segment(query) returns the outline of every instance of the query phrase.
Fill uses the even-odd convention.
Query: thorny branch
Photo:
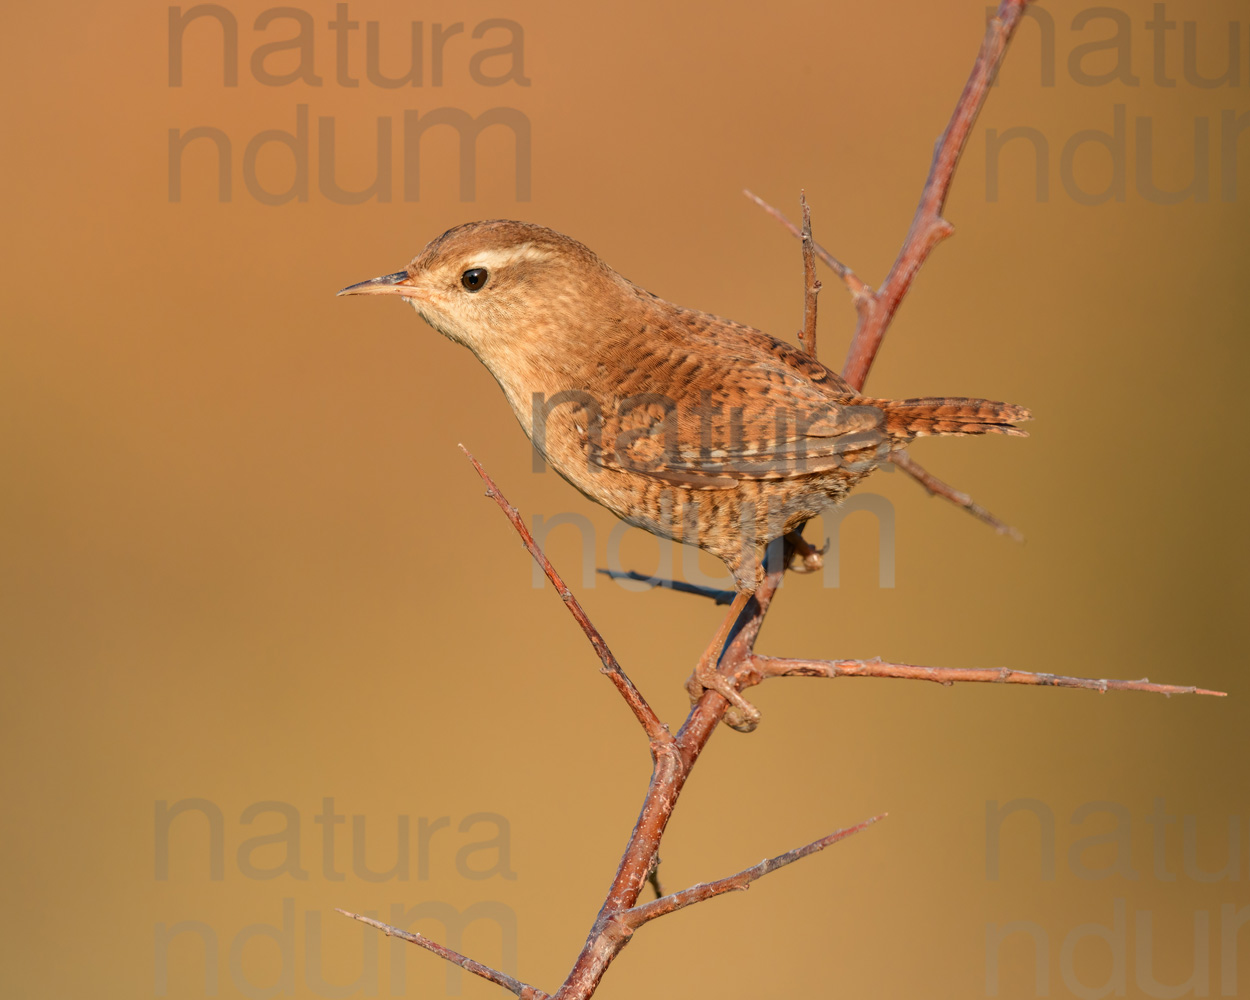
[[[689,774],[730,703],[721,695],[708,689],[693,707],[676,737],[652,741],[653,772],[643,806],[614,879],[577,962],[551,1000],[584,1000],[593,994],[604,973],[637,928],[655,917],[748,885],[756,879],[861,830],[882,817],[873,818],[725,878],[639,905],[638,898],[654,871],[661,839]],[[1108,690],[1141,690],[1169,695],[1190,693],[1222,696],[1222,692],[1137,681],[1096,680],[999,669],[950,669],[867,661],[818,661],[759,656],[753,645],[791,555],[773,548],[764,579],[733,624],[721,658],[720,671],[741,690],[778,676],[871,676],[927,680],[945,684],[963,681],[1024,684]],[[487,494],[503,511],[595,647],[620,692],[636,715],[645,703],[539,547],[533,541],[515,508],[504,498],[489,475],[469,456],[487,488]],[[404,938],[504,987],[525,1000],[543,1000],[549,995],[415,934],[349,913],[389,934]]]
[[[570,974],[555,993],[549,995],[421,936],[345,911],[339,911],[416,944],[528,1000],[587,1000],[594,992],[611,962],[641,925],[661,915],[750,884],[764,874],[818,851],[876,821],[878,816],[725,878],[638,905],[638,897],[656,868],[660,841],[686,780],[730,703],[719,692],[705,689],[675,737],[634,686],[561,577],[531,537],[522,520],[478,462],[465,451],[483,482],[594,647],[603,668],[649,736],[654,769],[643,805],[610,888]],[[760,200],[755,200],[805,240],[805,249],[824,260],[851,290],[860,317],[843,377],[861,389],[893,314],[930,250],[952,230],[940,215],[958,158],[1027,0],[1002,0],[955,112],[939,143],[917,213],[902,249],[881,291],[873,293],[852,271],[811,240],[809,220],[801,230]],[[1202,689],[1128,681],[1093,680],[999,669],[947,669],[868,661],[816,661],[757,656],[753,646],[786,567],[795,554],[792,540],[780,540],[770,547],[764,579],[729,627],[718,670],[740,690],[776,676],[872,676],[927,680],[945,684],[968,681],[1090,688],[1097,690],[1140,690],[1166,694],[1222,694]],[[932,491],[951,497],[984,520],[1005,528],[969,500],[914,465],[899,463]],[[805,261],[805,342],[814,346],[814,293]]]
[[[351,912],[337,907],[338,913],[379,929],[389,937],[393,936],[417,945],[472,973],[507,989],[523,1000],[548,1000],[548,994],[489,967],[483,965],[451,949],[437,943],[420,933],[403,930],[369,917]]]
[[[865,308],[874,295],[873,290],[863,282],[851,269],[836,258],[826,248],[812,240],[811,245],[815,254],[840,277],[852,295],[853,302],[858,310]],[[744,189],[743,194],[751,200],[798,238],[803,239],[803,229],[792,222],[779,210],[748,189]]]
[[[888,814],[882,814],[848,828],[837,831],[801,847],[761,862],[732,876],[709,883],[701,883],[680,892],[661,897],[647,904],[635,907],[625,913],[622,918],[632,930],[653,919],[728,892],[747,890],[751,883],[763,876],[819,851],[866,828]]]
[[[971,74],[947,126],[938,141],[917,211],[902,248],[882,286],[859,312],[859,320],[842,372],[843,377],[857,390],[862,389],[890,322],[920,268],[936,245],[953,233],[954,228],[942,215],[956,168],[972,128],[984,104],[1007,47],[1023,14],[1029,0],[1001,0],[995,15],[991,19]]]
[[[942,668],[883,662],[879,659],[826,661],[754,656],[751,664],[762,680],[769,677],[798,676],[834,678],[841,677],[877,677],[929,681],[948,686],[962,682],[1011,684],[1085,689],[1101,691],[1139,691],[1162,694],[1166,696],[1189,694],[1225,697],[1227,693],[1195,687],[1152,683],[1146,678],[1136,680],[1093,679],[999,668]]]
[[[822,283],[816,278],[814,244],[812,234],[810,209],[804,193],[800,198],[803,222],[801,236],[804,270],[804,325],[799,337],[801,348],[812,357],[816,356],[817,297]]]
[[[602,670],[618,689],[653,743],[672,744],[673,737],[667,726],[661,721],[622,669],[601,635],[586,615],[580,604],[533,539],[515,507],[511,506],[498,490],[493,481],[473,455],[461,445],[461,449],[487,486],[487,496],[495,501],[519,534],[524,545],[541,568],[591,643],[602,663]]]
[[[992,527],[997,533],[1005,535],[1017,541],[1023,541],[1023,536],[1019,530],[999,519],[984,507],[974,501],[970,495],[951,486],[931,473],[910,457],[906,450],[894,451],[888,456],[888,460],[912,477],[931,495],[941,496],[964,509],[973,516]]]
[[[889,325],[921,266],[935,247],[955,230],[942,214],[956,168],[972,128],[984,104],[1007,47],[1030,0],[1001,0],[995,16],[991,19],[974,67],[947,127],[938,141],[919,205],[902,248],[880,290],[873,291],[850,268],[820,245],[812,244],[813,251],[841,278],[850,292],[857,315],[857,324],[841,376],[856,390],[861,390]],[[972,500],[904,456],[890,459],[933,494],[943,496],[995,528],[997,532],[1022,540],[1021,534]],[[799,227],[749,189],[743,193],[804,243],[805,260],[811,235],[804,202],[804,227]],[[811,348],[801,342],[804,351],[815,356],[814,337]]]
[[[808,260],[809,249],[837,273],[851,291],[860,322],[857,331],[863,328],[865,317],[876,308],[876,294],[846,266],[819,244],[810,239],[810,232],[798,227],[776,208],[749,190],[744,190],[744,194],[796,236],[803,241],[805,267]],[[1023,535],[1015,528],[1005,523],[962,491],[956,489],[926,470],[905,451],[890,453],[888,460],[917,481],[928,493],[945,498],[991,526],[997,533],[1006,535],[1017,541],[1023,541]],[[809,348],[801,333],[800,345],[806,353],[816,356],[814,335]],[[804,215],[807,223],[807,206],[803,198]],[[814,314],[815,304],[813,296],[812,309]]]

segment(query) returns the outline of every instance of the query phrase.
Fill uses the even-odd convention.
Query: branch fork
[[[643,806],[609,892],[571,973],[553,995],[473,960],[422,936],[343,909],[339,912],[422,947],[472,973],[503,987],[524,1000],[584,1000],[592,995],[611,963],[639,928],[653,919],[733,891],[745,890],[757,879],[862,831],[885,816],[881,814],[728,876],[639,904],[637,899],[656,871],[660,842],[684,784],[710,737],[731,706],[730,699],[713,689],[704,690],[676,735],[661,721],[634,685],[569,588],[527,531],[523,520],[478,461],[462,447],[493,500],[508,519],[599,656],[602,671],[613,683],[646,734],[653,762],[652,775]],[[1220,692],[1140,681],[1098,680],[993,668],[938,668],[871,660],[809,660],[764,656],[754,653],[755,639],[792,555],[787,551],[767,561],[769,570],[754,594],[722,624],[723,645],[718,670],[737,692],[773,677],[878,677],[930,681],[948,686],[958,682],[1000,683],[1107,690],[1134,690],[1165,694],[1224,695]]]

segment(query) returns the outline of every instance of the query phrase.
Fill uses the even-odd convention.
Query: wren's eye
[[[475,292],[481,289],[487,282],[489,275],[488,269],[482,268],[474,268],[465,271],[462,275],[461,280],[462,285],[470,292]]]

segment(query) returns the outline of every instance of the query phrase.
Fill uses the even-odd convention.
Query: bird
[[[669,302],[623,277],[585,245],[550,228],[527,222],[497,219],[465,223],[436,237],[401,270],[344,287],[338,295],[390,295],[404,299],[435,331],[470,349],[498,383],[522,428],[548,464],[577,490],[624,520],[661,537],[697,546],[723,561],[733,577],[736,599],[725,622],[730,625],[764,576],[764,551],[777,538],[794,537],[805,522],[841,500],[884,459],[918,437],[987,434],[1026,435],[1016,424],[1031,417],[1026,407],[971,397],[922,397],[894,400],[863,396],[832,370],[794,345],[750,326]],[[737,729],[754,729],[760,715],[715,668],[719,652],[700,661],[690,690],[715,689],[731,704],[725,719]]]

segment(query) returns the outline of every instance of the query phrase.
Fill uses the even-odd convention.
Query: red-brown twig
[[[875,294],[871,307],[860,311],[858,325],[841,375],[853,388],[861,390],[893,316],[920,268],[934,247],[953,232],[953,227],[942,215],[955,170],[972,128],[984,104],[1009,42],[1017,27],[1029,0],[1001,0],[995,15],[990,21],[978,57],[953,114],[937,145],[918,208],[902,248],[880,290]]]
[[[985,102],[1009,42],[1030,0],[1000,0],[995,17],[991,18],[978,57],[948,125],[937,142],[931,166],[918,207],[902,247],[883,285],[875,292],[862,282],[849,267],[818,245],[815,253],[840,276],[851,292],[859,319],[841,376],[856,390],[861,390],[890,323],[921,266],[938,243],[953,233],[953,226],[941,216],[959,160],[973,126]],[[802,238],[802,229],[748,189],[744,193],[797,237]]]
[[[342,909],[336,909],[339,913],[379,929],[388,936],[396,937],[424,948],[471,973],[507,989],[523,1000],[548,1000],[548,994],[489,967],[483,965],[418,933],[403,930],[374,919]]]
[[[721,695],[708,689],[694,706],[676,737],[676,755],[655,755],[652,776],[642,809],[609,892],[569,976],[553,996],[553,1000],[584,1000],[592,995],[611,962],[628,941],[633,931],[621,916],[635,906],[642,887],[652,869],[665,828],[689,774],[730,703]],[[759,629],[782,578],[784,560],[771,559],[768,573],[742,612],[721,659],[721,672],[735,677],[750,658]]]
[[[928,681],[947,686],[957,683],[992,683],[1075,688],[1101,691],[1141,691],[1168,696],[1190,694],[1225,697],[1227,693],[1194,687],[1152,683],[1147,679],[1131,680],[1097,679],[1013,670],[1006,668],[943,668],[884,662],[878,659],[827,661],[754,656],[751,663],[761,678],[791,676],[824,677],[877,677]]]
[[[552,996],[560,1000],[583,1000],[591,995],[609,964],[626,942],[630,932],[619,916],[634,906],[655,865],[659,843],[690,770],[729,705],[723,696],[708,690],[695,705],[675,739],[638,692],[553,566],[532,538],[517,510],[509,503],[477,460],[461,446],[487,487],[487,494],[505,514],[533,558],[539,563],[600,656],[605,671],[614,682],[652,738],[653,773],[641,811],[611,887],[582,952],[562,987]],[[750,653],[763,615],[784,571],[778,568],[769,573],[743,611],[722,663],[722,672],[732,675]]]
[[[917,481],[929,494],[942,497],[961,507],[980,520],[989,525],[998,533],[1006,535],[1017,541],[1023,541],[1023,535],[1014,527],[1003,522],[985,508],[974,501],[970,495],[954,488],[928,471],[912,459],[906,450],[892,452],[887,459]]]
[[[840,830],[803,846],[759,863],[732,876],[708,883],[701,883],[683,891],[665,896],[627,911],[621,917],[633,930],[656,918],[728,892],[746,890],[757,879],[803,858],[867,828],[887,815],[883,813],[850,827]]]
[[[812,235],[810,207],[803,192],[800,198],[803,223],[801,233],[802,254],[804,267],[804,324],[799,336],[800,348],[814,359],[817,355],[816,345],[817,299],[822,283],[816,278],[814,244]]]
[[[587,1000],[595,991],[608,967],[639,926],[654,917],[746,885],[763,874],[818,851],[875,820],[838,832],[725,879],[692,888],[640,906],[637,898],[655,870],[660,842],[688,776],[730,704],[724,696],[709,689],[697,700],[676,737],[651,740],[653,770],[641,811],[606,898],[570,974],[550,1000]],[[815,661],[759,656],[754,653],[755,640],[792,554],[778,546],[767,558],[768,571],[731,629],[720,662],[720,671],[742,690],[775,676],[875,676],[928,680],[946,684],[969,681],[1152,691],[1167,694],[1222,694],[1201,689],[1127,681],[1090,680],[1000,669],[982,670],[932,668],[872,661]],[[465,450],[488,489],[487,495],[499,506],[558,591],[604,660],[604,668],[646,727],[668,733],[629,680],[554,568],[533,540],[518,512],[506,501],[482,466]],[[529,1000],[546,1000],[548,995],[419,935],[346,911],[339,911],[420,946]]]
[[[615,685],[643,727],[653,744],[670,744],[675,740],[669,729],[659,718],[625,673],[604,639],[590,620],[575,597],[533,539],[516,509],[502,495],[491,478],[471,453],[459,445],[487,487],[487,496],[494,500],[515,528],[526,548],[542,569],[560,597],[591,643],[602,664],[602,670]]]
[[[812,247],[815,254],[838,275],[851,293],[857,308],[871,300],[873,295],[873,290],[862,282],[854,272],[821,245],[813,240]],[[767,213],[785,227],[797,238],[802,239],[802,229],[789,220],[784,214],[748,189],[744,189],[743,193]]]
[[[938,140],[920,202],[902,247],[883,285],[876,292],[857,277],[853,270],[818,244],[811,243],[814,251],[847,285],[857,313],[857,324],[841,374],[854,389],[861,391],[885,334],[901,302],[919,270],[935,246],[953,232],[953,226],[941,216],[958,161],[1023,12],[1030,0],[1002,0],[990,23],[972,71],[945,131]],[[1019,539],[1019,533],[974,502],[968,495],[949,486],[907,458],[891,460],[932,493],[947,498],[1003,533]],[[800,240],[810,240],[810,223],[798,227],[780,211],[747,189],[743,193]]]
[[[970,495],[951,486],[925,469],[904,451],[890,453],[888,460],[917,481],[931,495],[941,496],[961,507],[980,520],[994,528],[997,533],[1006,535],[1017,541],[1023,541],[1023,535],[1015,528],[1005,523],[972,499]],[[855,278],[852,272],[817,244],[813,244],[815,253],[838,272],[855,292],[855,305],[862,318],[866,310],[876,309],[873,292]],[[801,237],[803,232],[773,206],[749,191],[743,192],[792,232]]]

